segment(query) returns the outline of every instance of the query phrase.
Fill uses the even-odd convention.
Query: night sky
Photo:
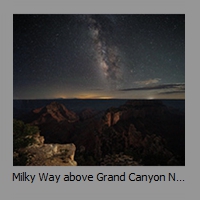
[[[100,99],[109,98],[140,99],[185,99],[185,15],[136,15],[131,15],[13,15],[13,99],[35,99],[58,98],[96,98]]]

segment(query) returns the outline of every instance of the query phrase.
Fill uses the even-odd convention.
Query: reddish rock
[[[69,111],[69,110],[65,108],[65,106],[56,102],[52,102],[52,103],[44,107],[36,109],[35,108],[32,112],[31,118],[35,120],[32,120],[32,124],[38,125],[36,124],[41,124],[53,121],[59,122],[66,121],[70,123],[72,123],[79,120],[79,118],[77,114],[72,111]]]

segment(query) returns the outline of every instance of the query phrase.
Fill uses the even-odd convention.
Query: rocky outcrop
[[[119,121],[121,116],[121,112],[118,112],[110,111],[106,113],[105,118],[105,124],[109,126],[109,127],[115,124]]]
[[[106,163],[108,163],[109,159],[112,160],[112,165],[119,165],[115,163],[112,155],[117,155],[121,152],[133,158],[133,160],[140,163],[140,165],[183,165],[184,151],[183,147],[181,150],[175,145],[179,143],[178,137],[184,138],[184,117],[173,112],[159,100],[150,101],[148,100],[130,100],[118,108],[112,108],[108,109],[102,119],[102,129],[99,135],[100,144],[97,146],[100,150],[102,158],[106,158]]]
[[[33,136],[33,137],[35,141],[33,144],[25,148],[19,149],[18,153],[14,153],[15,157],[21,155],[19,154],[23,154],[27,156],[27,166],[75,166],[78,164],[77,163],[74,159],[76,148],[74,144],[73,143],[69,144],[44,144],[44,137],[38,133]]]
[[[131,146],[136,147],[140,147],[143,139],[141,132],[136,130],[135,126],[132,124],[130,124],[129,129],[127,133],[127,139],[128,145],[127,143],[127,148]]]
[[[63,104],[60,104],[56,102],[52,102],[52,103],[44,107],[35,109],[32,112],[29,116],[29,121],[33,123],[32,124],[36,125],[45,123],[54,122],[59,122],[66,121],[70,123],[72,123],[78,121],[79,119],[78,115],[74,112],[67,109],[66,108]]]
[[[53,102],[43,107],[32,110],[32,112],[27,115],[24,120],[25,123],[39,127],[40,131],[40,133],[45,139],[45,143],[61,143],[61,144],[69,142],[74,142],[69,139],[71,133],[72,135],[76,127],[76,122],[79,122],[79,116],[74,112],[69,110],[62,104],[55,102]]]
[[[129,100],[123,105],[118,108],[112,108],[108,109],[104,117],[104,123],[110,127],[111,126],[115,124],[120,120],[126,120],[132,118],[132,117],[137,118],[142,118],[153,115],[154,117],[156,116],[165,115],[169,114],[168,108],[166,106],[162,104],[162,101],[156,100],[152,101],[148,100]]]
[[[44,136],[41,136],[39,132],[37,133],[36,134],[32,136],[34,140],[35,141],[33,145],[43,145],[44,143],[44,139],[45,141]]]
[[[27,167],[28,166],[76,166],[77,164],[75,160],[74,159],[75,153],[75,149],[76,149],[74,144],[43,144],[45,145],[37,146],[31,146],[25,149],[24,152],[27,153],[28,157]]]
[[[116,165],[114,166],[123,165],[180,165],[174,154],[167,148],[167,140],[159,135],[153,134],[143,134],[136,128],[134,124],[130,124],[128,129],[121,129],[120,131],[113,127],[107,127],[104,131],[100,137],[101,144],[97,146],[101,148],[101,150],[103,159],[100,165]]]

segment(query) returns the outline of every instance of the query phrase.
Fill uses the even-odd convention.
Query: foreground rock
[[[73,144],[45,144],[41,146],[31,146],[27,148],[26,149],[25,151],[28,155],[28,159],[27,166],[77,166],[77,164],[75,160],[74,162],[75,149],[75,145]]]
[[[25,148],[20,149],[17,154],[15,151],[14,156],[16,157],[20,155],[21,154],[23,154],[27,156],[27,161],[26,166],[77,166],[77,162],[74,159],[76,148],[74,144],[73,143],[69,144],[44,144],[44,137],[37,133],[38,134],[34,135],[35,143],[32,145]]]

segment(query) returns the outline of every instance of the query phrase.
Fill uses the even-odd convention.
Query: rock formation
[[[102,158],[105,158],[107,163],[110,157],[112,165],[119,164],[115,163],[113,158],[121,152],[123,152],[125,157],[127,156],[131,156],[135,162],[139,162],[142,165],[183,165],[183,160],[178,161],[177,158],[178,153],[181,152],[182,159],[184,155],[184,148],[180,152],[178,147],[171,145],[176,144],[180,141],[176,137],[184,138],[184,130],[179,130],[179,127],[184,127],[184,116],[175,114],[168,109],[161,101],[157,100],[153,101],[137,100],[132,101],[128,101],[123,105],[118,108],[111,108],[106,111],[105,115],[102,119],[102,129],[100,132],[99,136],[101,144],[97,147],[101,149]],[[126,166],[126,161],[123,162]]]
[[[29,117],[29,121],[33,122],[31,123],[35,125],[36,125],[49,122],[59,122],[66,121],[70,123],[72,123],[78,121],[79,119],[78,115],[76,113],[65,108],[65,106],[56,102],[52,102],[52,103],[44,107],[43,107],[36,109],[33,110]]]
[[[116,108],[112,107],[106,110],[104,114],[100,114],[91,109],[84,110],[78,114],[68,110],[61,104],[54,102],[44,107],[33,110],[32,115],[29,119],[30,123],[36,125],[40,128],[40,133],[42,136],[38,135],[35,139],[38,143],[26,149],[30,155],[36,155],[29,158],[29,165],[76,165],[74,158],[75,146],[65,143],[73,143],[77,146],[76,159],[79,165],[87,166],[90,165],[175,165],[184,165],[185,151],[184,152],[185,127],[184,114],[172,111],[159,100],[131,100]],[[44,138],[46,144],[44,144]]]
[[[53,102],[43,107],[32,110],[27,116],[25,116],[23,121],[28,124],[38,126],[40,130],[40,134],[45,137],[45,143],[63,143],[72,142],[70,141],[69,140],[70,134],[74,131],[75,123],[79,121],[79,117],[76,113],[72,111],[67,109],[64,105],[56,102]]]
[[[44,137],[38,133],[32,136],[34,137],[35,142],[31,145],[25,148],[18,149],[18,153],[14,152],[14,156],[16,157],[22,154],[26,155],[28,159],[26,165],[29,166],[75,166],[78,164],[77,163],[74,159],[76,148],[74,144],[73,143],[69,144],[44,144]]]
[[[107,112],[105,118],[105,125],[106,123],[109,127],[115,124],[120,120],[121,116],[121,112],[117,112],[111,111],[109,112]]]
[[[165,116],[169,114],[169,111],[167,107],[162,104],[162,101],[158,100],[151,101],[149,100],[129,100],[123,105],[118,108],[112,108],[108,109],[105,115],[104,122],[106,124],[109,126],[111,126],[115,124],[120,120],[126,120],[132,118],[130,117],[139,118],[143,118],[147,116],[156,116],[165,115]]]

